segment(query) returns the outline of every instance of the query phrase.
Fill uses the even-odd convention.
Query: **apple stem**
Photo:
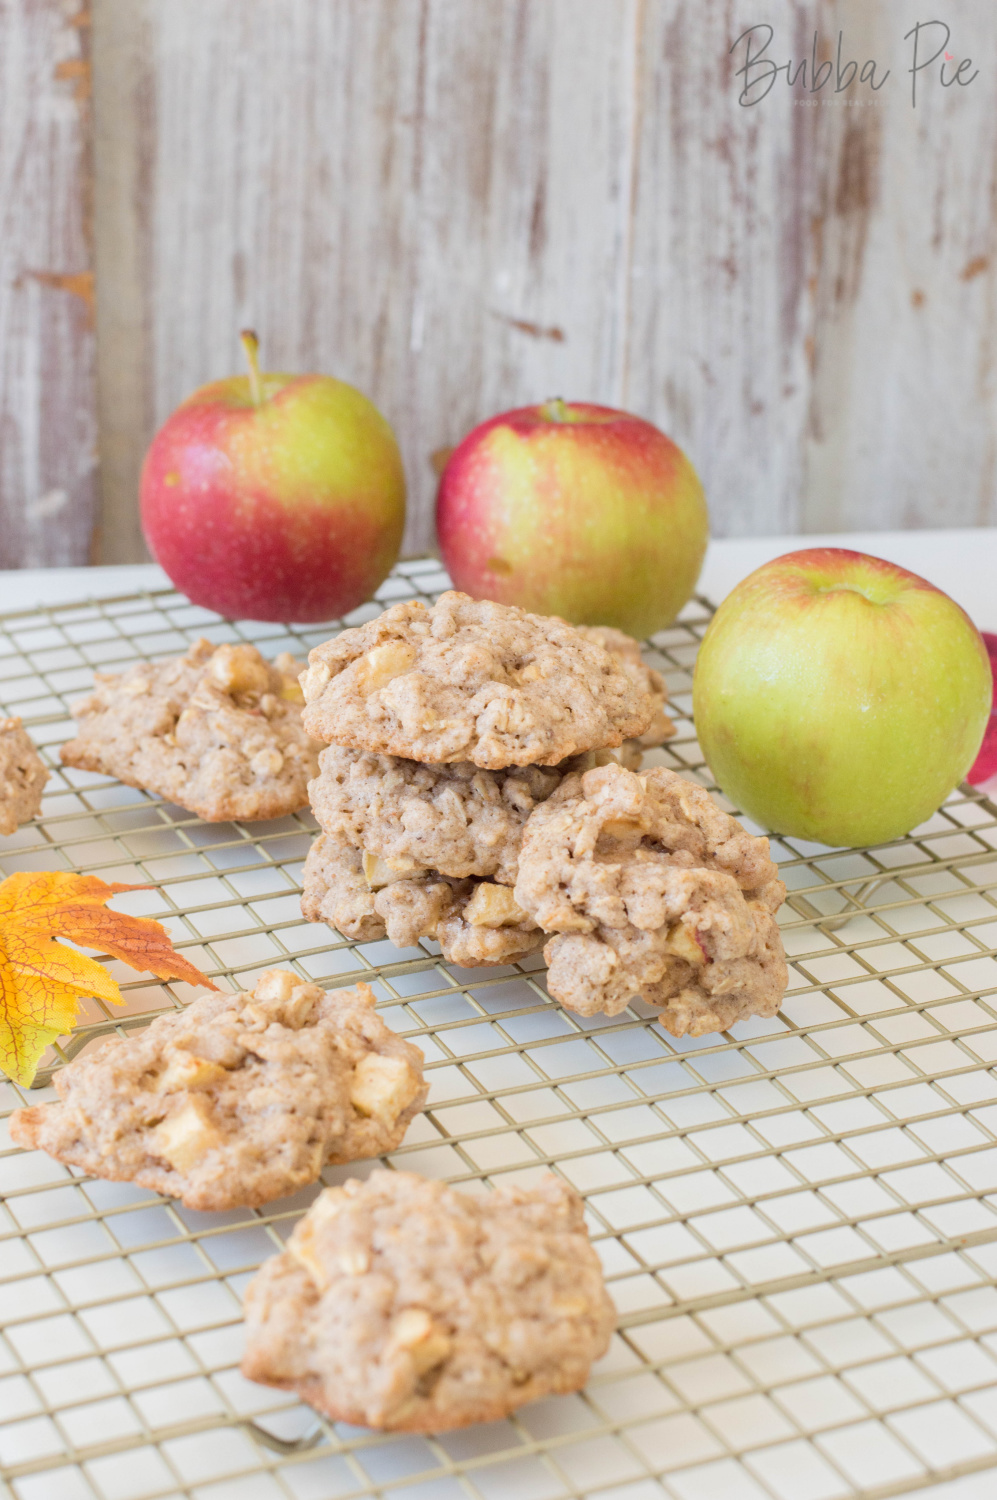
[[[259,347],[259,339],[253,330],[248,329],[241,332],[240,338],[245,354],[248,366],[248,374],[251,397],[254,405],[257,409],[261,408],[265,399],[258,355]]]
[[[565,402],[560,396],[550,399],[540,407],[540,413],[544,420],[556,423],[566,423],[571,419]]]

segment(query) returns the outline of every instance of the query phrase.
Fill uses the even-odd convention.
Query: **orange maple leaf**
[[[104,882],[96,877],[60,872],[17,873],[0,882],[0,1066],[19,1084],[30,1086],[45,1047],[74,1026],[81,996],[92,995],[117,1005],[123,1002],[118,985],[101,963],[57,941],[58,935],[117,957],[134,969],[147,970],[161,978],[176,978],[213,989],[218,988],[176,950],[160,922],[106,909],[105,903],[116,893],[152,887]]]

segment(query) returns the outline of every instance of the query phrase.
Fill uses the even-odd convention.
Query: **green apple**
[[[734,589],[719,608],[704,637],[694,672],[694,714],[700,745],[717,783],[738,807],[771,831],[837,846],[869,845],[899,837],[928,818],[964,777],[979,749],[990,712],[992,681],[986,649],[977,629],[956,602],[924,579],[882,559],[842,549],[818,548],[788,554],[758,569]]]

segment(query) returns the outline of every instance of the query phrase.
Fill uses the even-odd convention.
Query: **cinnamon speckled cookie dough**
[[[17,1111],[10,1121],[12,1139],[100,1177],[135,1182],[203,1211],[260,1205],[314,1183],[324,1165],[376,1156],[397,1146],[426,1097],[421,1051],[392,1034],[372,1009],[376,999],[368,986],[328,993],[282,970],[264,972],[252,993],[210,995],[123,1038],[114,1037],[97,1044],[54,1075],[59,1101]]]
[[[49,773],[19,717],[0,718],[0,835],[12,835],[20,824],[34,817],[41,808],[43,792]]]
[[[665,711],[668,699],[667,685],[662,675],[644,663],[639,642],[624,632],[610,626],[577,626],[578,631],[588,639],[593,640],[618,657],[637,686],[649,695],[654,705],[654,718],[644,733],[625,742],[628,754],[618,758],[630,769],[638,769],[642,751],[662,745],[676,733],[675,725]]]
[[[405,861],[454,877],[492,877],[500,883],[514,885],[522,830],[530,813],[556,789],[563,777],[558,769],[527,766],[500,771],[482,770],[469,761],[446,764],[431,764],[332,745],[319,755],[320,775],[308,786],[311,808],[324,831],[388,860]]]
[[[296,1227],[283,1253],[266,1262],[245,1292],[247,1346],[241,1371],[251,1380],[293,1391],[332,1420],[396,1431],[441,1431],[498,1419],[529,1401],[581,1388],[593,1362],[606,1351],[617,1316],[604,1287],[601,1267],[584,1229],[582,1200],[572,1188],[552,1175],[530,1188],[506,1187],[475,1197],[411,1174],[376,1171],[363,1183],[353,1180],[324,1192]]]
[[[96,693],[72,707],[80,733],[60,750],[63,764],[114,776],[126,784],[153,792],[209,821],[269,819],[285,815],[307,806],[307,782],[317,773],[318,746],[302,727],[302,695],[297,680],[300,664],[285,653],[268,663],[254,646],[245,644],[217,646],[201,638],[184,656],[161,663],[139,663],[119,675],[96,673]]]
[[[324,741],[432,763],[469,761],[488,770],[516,765],[553,765],[581,751],[612,747],[646,732],[655,716],[655,704],[618,657],[556,617],[540,617],[512,607],[448,592],[430,609],[418,601],[395,604],[377,618],[312,650],[301,682],[306,702],[304,722],[309,733]]]
[[[302,911],[307,920],[325,922],[353,941],[373,941],[387,937],[399,948],[415,946],[421,937],[437,938],[447,961],[467,967],[511,962],[541,948],[545,936],[534,921],[516,904],[511,887],[484,880],[446,876],[435,870],[417,867],[412,860],[386,860],[357,848],[340,835],[321,834],[313,843],[303,870]]]
[[[566,777],[557,791],[531,816],[524,833],[514,899],[552,936],[545,948],[550,993],[564,1005],[585,1015],[620,1012],[636,994],[661,1009],[661,1023],[676,1036],[723,1030],[745,1015],[774,1015],[788,981],[783,946],[773,915],[786,895],[764,838],[751,836],[714,804],[705,790],[662,767],[635,774],[619,766],[610,765]]]

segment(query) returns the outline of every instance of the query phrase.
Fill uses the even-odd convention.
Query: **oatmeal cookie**
[[[251,1380],[292,1391],[332,1420],[396,1431],[441,1431],[496,1419],[545,1395],[575,1391],[584,1384],[593,1361],[605,1354],[616,1319],[597,1257],[587,1237],[579,1194],[551,1174],[530,1188],[506,1187],[475,1197],[409,1173],[376,1171],[363,1183],[354,1179],[324,1192],[296,1227],[284,1252],[266,1262],[245,1292],[247,1344],[241,1372]]]
[[[437,938],[447,960],[465,967],[509,963],[541,948],[545,936],[534,921],[516,904],[510,886],[472,878],[460,879],[417,866],[411,859],[389,861],[357,848],[341,835],[321,834],[312,844],[303,872],[302,911],[307,920],[325,922],[353,941],[373,941],[387,937],[399,948],[415,946],[421,937]]]
[[[644,663],[639,642],[624,632],[610,626],[576,626],[580,633],[620,658],[625,669],[641,690],[650,696],[655,706],[654,718],[645,733],[624,742],[628,752],[620,761],[631,769],[639,769],[641,751],[662,745],[676,733],[675,725],[665,711],[668,700],[667,684],[661,674]]]
[[[312,650],[301,682],[306,702],[304,721],[308,732],[325,741],[428,762],[470,762],[488,770],[516,765],[554,765],[579,751],[619,745],[624,739],[645,733],[655,716],[655,704],[618,658],[556,617],[540,617],[516,608],[448,592],[430,609],[419,601],[395,604],[377,618]]]
[[[113,1037],[95,1045],[54,1075],[59,1101],[20,1110],[10,1118],[12,1139],[100,1177],[135,1182],[203,1211],[255,1206],[293,1193],[315,1181],[324,1165],[374,1156],[397,1146],[426,1097],[421,1051],[395,1036],[374,1012],[374,994],[366,985],[330,993],[275,969],[260,976],[254,992],[210,995],[123,1038]]]
[[[332,745],[319,755],[320,774],[308,787],[311,807],[322,829],[385,859],[407,861],[456,877],[492,877],[501,884],[515,884],[518,852],[526,819],[558,786],[562,775],[557,769],[525,766],[502,771],[482,770],[470,762],[431,764]]]
[[[96,693],[72,707],[80,733],[60,750],[64,765],[114,776],[126,784],[151,791],[209,821],[269,819],[289,814],[307,805],[307,782],[316,774],[319,745],[310,739],[302,725],[302,695],[296,679],[300,664],[284,652],[270,664],[253,645],[215,645],[201,638],[182,657],[159,663],[138,663],[119,675],[96,673]]]
[[[585,1015],[620,1012],[635,995],[662,1009],[661,1023],[676,1036],[723,1030],[745,1015],[774,1015],[788,981],[783,948],[774,914],[786,895],[764,838],[749,835],[714,803],[705,790],[662,767],[637,774],[609,765],[565,778],[557,792],[533,814],[525,830],[515,891],[516,902],[553,936],[545,948],[550,993],[564,1005]]]
[[[43,792],[49,773],[29,736],[23,728],[20,717],[0,718],[0,835],[12,835],[19,825],[35,816],[41,808]]]

